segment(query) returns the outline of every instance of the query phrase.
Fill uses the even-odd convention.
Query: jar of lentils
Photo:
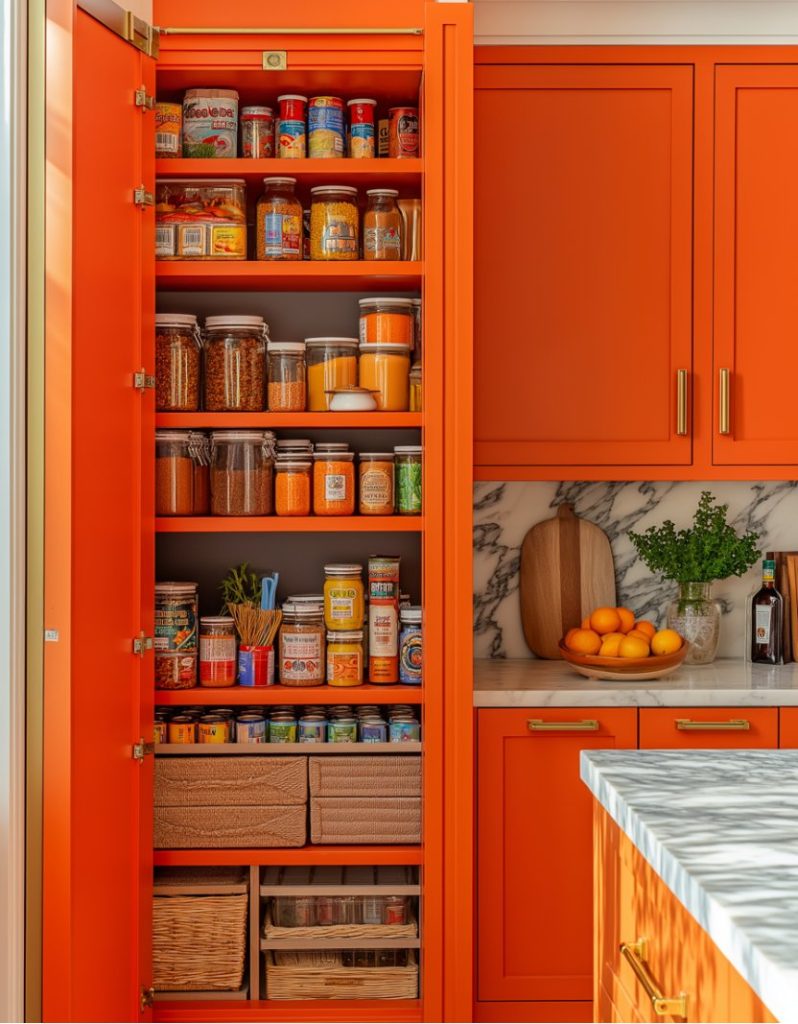
[[[160,411],[195,411],[199,409],[200,384],[200,361],[201,343],[196,316],[188,314],[157,314],[155,319],[156,329],[155,361],[156,371],[156,408]]]
[[[265,405],[266,357],[266,345],[268,338],[268,328],[261,316],[209,316],[205,322],[204,367],[204,388],[205,410],[214,412],[239,411],[245,412],[262,411]]]
[[[300,412],[305,410],[306,400],[306,368],[305,353],[306,347],[304,342],[268,342],[268,410],[274,412]]]
[[[211,474],[210,485],[212,514],[226,516],[261,516],[271,514],[273,509],[274,436],[271,432],[242,430],[238,431],[214,431],[211,436]]]
[[[357,260],[359,256],[359,214],[357,202],[357,189],[349,186],[330,186],[315,186],[311,189],[310,252],[312,260]]]
[[[156,516],[181,516],[192,515],[194,511],[194,500],[193,483],[194,467],[190,441],[192,434],[186,430],[158,430],[155,435],[156,451],[155,467],[156,473]]]

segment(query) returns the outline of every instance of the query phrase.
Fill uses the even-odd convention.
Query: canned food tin
[[[310,158],[332,158],[343,157],[345,152],[344,107],[342,98],[331,96],[311,97],[308,107],[308,154]]]
[[[326,742],[327,723],[323,716],[306,716],[298,721],[298,741],[301,743],[322,743]]]
[[[159,102],[155,103],[155,145],[157,158],[177,158],[181,157],[182,109],[182,104],[178,103]]]
[[[365,719],[360,721],[360,742],[365,743],[383,743],[388,741],[388,726],[386,722],[380,719]]]
[[[168,723],[168,742],[171,743],[183,744],[196,742],[196,733],[197,729],[196,722],[190,716],[184,715],[177,715]]]
[[[338,718],[329,722],[328,729],[328,741],[331,743],[356,743],[358,728],[355,718]]]
[[[360,98],[349,100],[347,104],[350,119],[349,140],[349,157],[354,158],[373,158],[375,154],[375,130],[374,115],[376,104],[374,99]]]
[[[390,742],[396,743],[407,742],[418,742],[420,739],[420,726],[417,720],[407,718],[393,719],[390,724]]]
[[[244,158],[265,159],[274,157],[274,142],[275,138],[274,119],[272,108],[263,106],[248,106],[241,109],[241,153]]]
[[[235,157],[237,150],[238,122],[238,94],[236,90],[198,88],[187,90],[183,104],[183,156],[189,158],[224,158]]]
[[[156,718],[153,731],[154,739],[154,743],[159,744],[168,743],[168,724],[166,720]]]
[[[268,730],[267,723],[265,716],[261,714],[240,714],[236,720],[236,741],[239,743],[263,743],[267,741]]]
[[[277,156],[283,158],[301,158],[306,156],[306,128],[305,111],[307,103],[307,97],[299,95],[285,94],[278,97],[279,109],[279,117],[276,130],[276,140]]]
[[[155,590],[155,633],[154,640],[156,689],[181,689],[195,686],[197,675],[197,639],[198,587],[196,583],[170,583],[156,583]]]
[[[228,743],[230,740],[230,727],[229,722],[219,715],[206,715],[200,721],[197,728],[198,732],[198,743]]]
[[[394,683],[398,681],[399,574],[400,558],[388,556],[376,556],[369,559],[368,570],[369,622],[369,669],[368,676],[371,683]]]
[[[389,128],[389,157],[398,159],[407,158],[415,158],[419,156],[419,128],[418,109],[413,107],[394,107],[389,110],[390,119]]]
[[[272,717],[270,724],[269,737],[269,743],[295,743],[297,740],[297,721],[287,716],[278,716],[277,718]]]

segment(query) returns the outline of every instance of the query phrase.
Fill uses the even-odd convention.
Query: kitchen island
[[[687,999],[684,1015],[675,1001],[665,1018],[716,1021],[798,1021],[798,752],[787,750],[668,751],[594,750],[581,753],[581,777],[596,799],[594,842],[596,923],[595,1020],[621,1020],[630,1013],[652,1014],[656,992],[668,1000]]]

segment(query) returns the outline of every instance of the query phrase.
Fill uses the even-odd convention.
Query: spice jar
[[[323,591],[324,595],[324,619],[326,627],[330,630],[354,630],[362,628],[364,619],[364,600],[363,567],[358,564],[329,564],[324,566],[325,580]]]
[[[183,430],[156,431],[155,437],[156,445],[156,516],[193,515],[193,464],[190,448],[190,432]]]
[[[372,189],[367,191],[367,205],[363,223],[363,259],[376,261],[381,260],[402,260],[401,227],[401,216],[397,203],[398,191],[391,189]]]
[[[350,123],[348,138],[348,150],[350,158],[375,158],[375,115],[376,99],[358,98],[347,101]]]
[[[363,673],[364,658],[363,645],[363,630],[359,629],[346,631],[332,631],[327,634],[326,679],[330,686],[359,686],[364,682]]]
[[[255,431],[214,431],[211,436],[212,442],[211,469],[211,511],[213,515],[232,516],[260,516],[272,513],[273,468],[274,462],[274,436],[271,432]]]
[[[302,223],[303,213],[301,205],[295,194],[296,179],[291,177],[271,177],[263,179],[264,192],[258,200],[256,210],[256,255],[258,260],[302,260]]]
[[[191,431],[189,437],[189,448],[193,465],[193,515],[208,515],[210,511],[210,440],[205,433]]]
[[[268,410],[274,412],[303,412],[306,404],[306,370],[305,353],[306,347],[304,342],[270,342],[267,347],[268,357]]]
[[[311,187],[310,250],[312,260],[357,260],[359,255],[359,215],[357,203],[357,189],[349,186],[330,186]]]
[[[215,316],[206,318],[205,325],[204,368],[205,372],[204,387],[205,410],[210,411],[263,411],[265,395],[266,345],[269,329],[261,316]]]
[[[329,410],[330,393],[334,390],[357,386],[358,380],[358,343],[356,338],[309,338],[305,340],[307,365],[308,410],[314,412]]]
[[[265,159],[274,158],[274,118],[272,108],[264,106],[250,106],[242,108],[240,113],[241,143],[241,154],[244,158]]]
[[[422,366],[420,362],[415,362],[411,367],[409,375],[409,408],[411,412],[418,412],[422,411]]]
[[[311,512],[311,461],[282,458],[278,458],[275,464],[275,511],[278,516],[308,516]]]
[[[289,686],[316,686],[324,683],[325,673],[325,631],[323,623],[323,606],[321,602],[301,603],[290,601],[283,604],[282,611],[283,615],[279,640],[280,662],[280,683]]]
[[[396,501],[398,514],[417,515],[422,512],[422,446],[397,446],[394,448],[396,471]]]
[[[315,515],[344,516],[353,515],[355,507],[354,494],[355,487],[354,474],[354,453],[347,451],[318,451],[314,452],[314,485],[313,510]]]
[[[155,685],[157,689],[186,689],[196,686],[197,668],[197,642],[198,586],[196,582],[161,582],[155,584],[155,619],[154,642],[155,664]]]
[[[236,640],[234,620],[228,616],[205,616],[200,619],[199,642],[199,681],[202,686],[217,687],[234,685],[236,680]]]
[[[409,405],[409,387],[410,349],[403,345],[371,344],[360,344],[359,385],[373,392],[379,411],[406,411]]]
[[[187,314],[157,314],[155,318],[156,330],[155,358],[156,376],[156,409],[160,411],[196,411],[199,407],[200,372],[200,358],[201,344],[196,316]]]
[[[411,349],[414,343],[414,308],[412,299],[374,297],[359,300],[360,313],[359,322],[359,339],[361,343],[372,344],[385,344],[404,345]]]
[[[394,511],[394,453],[360,453],[359,458],[359,513],[363,515],[391,515]]]

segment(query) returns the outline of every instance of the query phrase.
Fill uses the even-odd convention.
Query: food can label
[[[157,720],[154,723],[153,737],[154,735],[154,743],[158,744],[167,742],[168,729],[168,725],[167,721]]]
[[[283,158],[299,158],[305,156],[306,148],[306,130],[304,120],[282,120],[278,122],[279,156]]]
[[[266,213],[264,219],[265,254],[267,258],[299,258],[300,254],[301,228],[301,221],[299,217],[292,214]]]
[[[321,238],[321,248],[323,253],[327,255],[338,256],[342,254],[353,254],[356,258],[358,249],[357,228],[357,216],[352,220],[330,216],[322,229]]]
[[[230,662],[235,661],[236,641],[234,636],[200,636],[199,641],[200,660],[204,662]]]
[[[360,727],[360,734],[361,742],[366,743],[374,743],[387,742],[388,736],[387,724],[381,722],[379,723],[362,723]]]
[[[306,720],[300,720],[298,727],[298,741],[301,743],[316,743],[325,742],[326,736],[326,721]]]
[[[354,123],[351,127],[349,144],[350,148],[350,156],[353,158],[372,158],[375,154],[375,133],[373,123]]]
[[[156,259],[176,256],[176,225],[172,223],[166,224],[156,223]]]
[[[274,684],[274,647],[264,647],[244,649],[239,649],[239,685],[244,686],[266,686]]]
[[[347,477],[343,474],[327,474],[325,477],[325,500],[329,502],[341,501],[345,501],[347,497],[347,486],[346,488]]]
[[[355,618],[355,604],[358,593],[354,588],[339,588],[330,591],[328,597],[328,618],[334,622],[349,622]]]
[[[389,153],[391,157],[398,158],[417,157],[419,152],[419,129],[418,116],[416,110],[406,109],[395,111],[391,118],[389,140]]]
[[[260,743],[265,742],[267,727],[265,719],[260,719],[249,721],[241,721],[240,719],[236,721],[236,742],[243,743]]]
[[[310,158],[342,157],[344,153],[344,126],[343,105],[341,100],[333,97],[320,97],[311,100],[308,113],[308,140],[309,154]]]
[[[371,254],[385,254],[385,258],[401,259],[401,238],[399,230],[395,227],[376,226],[365,229],[364,234],[364,251]]]
[[[361,505],[368,508],[384,508],[392,503],[392,478],[385,470],[366,470],[360,476],[360,497]]]
[[[299,681],[319,678],[322,663],[322,640],[319,632],[301,632],[295,633],[283,626],[281,634],[281,680]]]
[[[237,150],[238,110],[238,101],[231,98],[226,99],[205,97],[185,98],[183,106],[183,156],[189,158],[220,158],[235,157]]]
[[[155,616],[154,648],[156,652],[197,652],[197,611],[196,598],[173,600],[159,598],[156,603]]]
[[[357,722],[350,722],[330,721],[328,729],[328,740],[332,743],[340,742],[349,743],[353,743],[357,742]]]
[[[378,123],[378,157],[388,157],[390,150],[390,123],[389,119],[380,119]]]
[[[196,740],[196,724],[193,722],[170,722],[168,726],[168,742],[178,744],[183,743],[194,743]]]
[[[392,601],[378,604],[372,600],[369,607],[369,652],[371,658],[382,657],[396,658],[398,649],[398,615],[396,606]]]
[[[400,639],[399,662],[400,682],[417,686],[422,680],[422,662],[423,658],[422,639],[422,630],[409,628],[402,631]]]
[[[228,722],[223,721],[221,722],[200,722],[198,725],[198,743],[225,743],[229,742],[230,727]]]
[[[327,653],[327,683],[333,685],[342,682],[361,682],[363,675],[363,659],[362,650],[345,653],[339,652]]]
[[[276,721],[272,721],[270,725],[269,739],[270,743],[293,743],[297,741],[297,723],[293,721],[289,722]]]
[[[422,510],[422,467],[419,461],[418,462],[400,463],[397,467],[397,493],[398,497],[397,504],[399,512],[403,514],[420,514]]]
[[[210,256],[246,258],[246,226],[242,224],[223,224],[221,225],[211,225]]]
[[[203,256],[207,254],[207,233],[205,224],[179,224],[177,230],[177,255],[184,257]]]
[[[420,738],[420,728],[418,722],[396,721],[390,722],[390,742],[407,742],[418,741]]]

